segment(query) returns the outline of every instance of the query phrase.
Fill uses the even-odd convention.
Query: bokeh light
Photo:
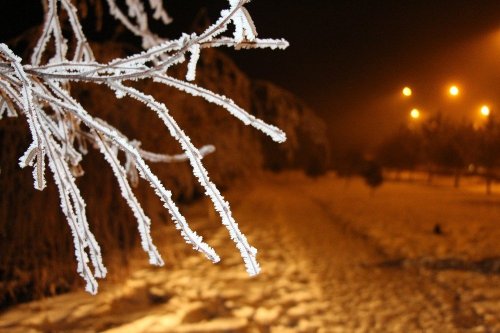
[[[407,97],[411,96],[412,94],[412,89],[408,87],[404,87],[402,90],[402,94]]]
[[[488,117],[490,114],[490,109],[487,105],[483,105],[480,110],[481,115],[485,117]]]
[[[459,88],[455,85],[452,85],[449,89],[449,94],[452,96],[458,96],[460,91],[459,92]]]

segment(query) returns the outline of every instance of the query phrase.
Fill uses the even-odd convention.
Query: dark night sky
[[[334,144],[340,140],[354,144],[376,141],[407,119],[407,111],[414,105],[425,110],[465,115],[479,103],[487,102],[500,109],[500,40],[500,0],[486,0],[454,1],[450,0],[378,1],[345,0],[317,1],[253,0],[248,6],[261,37],[284,37],[290,41],[291,47],[284,51],[257,50],[230,52],[241,68],[254,78],[271,80],[290,90],[308,103],[327,121]],[[165,2],[179,25],[190,23],[196,12],[186,6],[186,0],[170,0]],[[17,25],[21,17],[29,12],[36,0],[22,1],[4,0],[16,5],[18,10],[3,21],[1,30]],[[464,92],[452,105],[443,92],[444,86],[453,82],[459,84]],[[225,1],[217,0],[208,1],[190,0],[189,7],[209,3],[212,16],[216,16],[219,10],[227,5]],[[398,92],[407,83],[416,91],[411,101],[403,101]]]
[[[261,51],[240,53],[237,58],[239,64],[255,77],[270,79],[289,89],[301,97],[324,117],[336,142],[364,143],[380,140],[382,136],[407,119],[407,110],[415,106],[430,111],[440,110],[445,113],[471,114],[477,103],[488,102],[500,107],[500,35],[500,1],[452,1],[448,0],[430,1],[365,1],[355,0],[307,2],[277,0],[273,1],[254,1],[249,5],[261,35],[287,38],[292,43],[288,50],[281,52],[269,52]],[[464,93],[452,105],[443,91],[444,87],[453,82],[459,83]],[[412,86],[415,93],[411,101],[403,101],[398,93],[405,84]]]

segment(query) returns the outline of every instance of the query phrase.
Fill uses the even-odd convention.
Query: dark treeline
[[[485,178],[487,194],[491,194],[491,184],[500,174],[500,121],[492,115],[484,119],[482,123],[478,124],[463,121],[457,122],[445,117],[441,114],[435,114],[425,120],[401,127],[381,144],[376,151],[376,158],[385,169],[394,171],[397,177],[403,171],[426,171],[428,175],[428,181],[431,183],[435,174],[453,175],[455,188],[460,186],[460,180],[463,175],[478,175]]]
[[[460,187],[461,176],[477,176],[485,178],[486,193],[491,194],[491,184],[500,178],[500,120],[493,115],[486,116],[479,124],[465,121],[455,121],[438,113],[421,120],[415,120],[410,124],[403,125],[368,154],[362,147],[333,151],[332,167],[340,177],[349,179],[353,176],[359,176],[364,178],[368,186],[373,188],[378,186],[382,183],[381,172],[393,175],[396,180],[401,179],[401,173],[409,174],[411,179],[416,172],[427,172],[427,182],[432,183],[435,175],[444,175],[453,177],[453,186]]]

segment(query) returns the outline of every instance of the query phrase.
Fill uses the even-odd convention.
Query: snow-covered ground
[[[100,292],[96,297],[77,292],[18,306],[0,315],[0,332],[377,332],[500,332],[500,227],[500,195],[487,196],[475,189],[477,184],[466,181],[460,189],[452,188],[452,181],[441,180],[430,186],[422,182],[387,182],[373,194],[358,178],[347,182],[332,175],[310,180],[298,172],[269,176],[257,184],[244,186],[227,194],[241,228],[258,250],[263,274],[248,279],[237,250],[202,202],[187,209],[188,218],[222,256],[221,264],[213,265],[189,250],[182,240],[160,242],[160,251],[175,259],[164,269],[137,265],[120,279],[102,283]],[[157,233],[171,233],[173,228],[163,227]]]

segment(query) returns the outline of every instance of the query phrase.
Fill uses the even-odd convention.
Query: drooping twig
[[[141,0],[126,0],[127,10],[123,11],[113,0],[107,0],[111,13],[133,33],[142,38],[144,51],[105,63],[96,61],[79,21],[76,9],[69,0],[47,0],[45,20],[42,31],[32,55],[30,64],[25,64],[4,44],[0,44],[0,115],[14,116],[20,114],[26,117],[33,141],[20,159],[21,167],[32,166],[36,190],[45,188],[45,165],[49,166],[60,195],[61,208],[72,231],[78,272],[87,283],[86,290],[96,294],[98,285],[95,278],[103,278],[106,274],[99,246],[92,233],[86,215],[85,204],[74,179],[82,173],[80,163],[86,153],[88,143],[97,147],[113,171],[122,195],[136,218],[143,248],[149,255],[151,264],[162,265],[163,261],[150,236],[151,222],[132,191],[139,176],[148,182],[165,206],[184,239],[213,262],[221,260],[215,251],[192,230],[174,202],[171,194],[151,170],[146,162],[172,162],[189,161],[193,172],[209,197],[240,252],[250,276],[257,274],[260,270],[256,257],[257,250],[249,244],[233,217],[228,203],[211,180],[202,162],[203,156],[215,150],[211,145],[197,149],[163,104],[127,83],[142,78],[169,86],[222,107],[245,124],[252,126],[270,136],[274,141],[283,142],[287,136],[277,127],[266,123],[247,112],[230,99],[190,82],[195,79],[197,63],[203,49],[216,47],[285,49],[289,44],[283,39],[259,39],[251,16],[245,7],[247,0],[229,0],[229,8],[223,10],[216,22],[200,33],[184,34],[173,41],[158,36],[149,30],[147,12]],[[176,155],[158,154],[141,149],[139,141],[128,138],[110,124],[88,112],[71,94],[69,87],[72,82],[96,83],[110,87],[119,99],[126,96],[136,99],[155,112],[181,146],[183,153]],[[159,0],[149,0],[153,18],[168,24],[170,19]],[[187,61],[186,80],[170,77],[166,70]],[[62,32],[63,16],[69,21],[70,34]],[[122,164],[118,156],[125,153],[126,161]],[[93,271],[87,264],[92,261]],[[74,45],[71,51],[68,45]]]

